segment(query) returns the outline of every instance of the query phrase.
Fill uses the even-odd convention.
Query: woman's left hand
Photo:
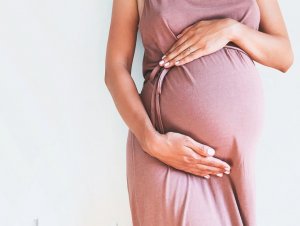
[[[228,18],[223,19],[218,19],[206,20],[200,21],[184,29],[177,37],[179,38],[173,45],[166,53],[162,58],[163,59],[159,62],[160,66],[164,66],[166,68],[182,65],[202,56],[207,55],[216,51],[224,47],[231,39],[231,33],[232,35],[234,25],[238,23],[238,21]]]

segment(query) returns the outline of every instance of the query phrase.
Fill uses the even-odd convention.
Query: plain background
[[[110,20],[112,0],[26,0],[0,0],[0,226],[34,226],[38,220],[40,226],[131,226],[131,221],[126,181],[126,152],[125,147],[127,128],[118,113],[104,82],[104,70],[105,52]],[[294,49],[295,57],[294,65],[286,74],[257,64],[265,88],[266,110],[266,117],[263,135],[257,153],[257,211],[259,226],[293,226],[300,225],[299,213],[300,205],[300,166],[299,162],[300,154],[299,144],[300,126],[300,78],[299,74],[300,32],[297,23],[300,19],[299,2],[290,0],[281,0],[280,3]],[[143,49],[139,33],[132,74],[140,91],[143,80],[141,70]]]

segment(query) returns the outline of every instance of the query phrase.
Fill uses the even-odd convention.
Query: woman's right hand
[[[214,149],[206,145],[200,143],[196,141],[190,137],[179,133],[172,132],[168,132],[164,134],[158,133],[155,137],[151,144],[151,150],[147,151],[150,155],[158,159],[166,164],[175,168],[195,175],[204,177],[209,179],[209,174],[216,175],[222,178],[223,173],[230,174],[230,165],[223,161],[217,158],[213,157],[214,153],[215,153]]]

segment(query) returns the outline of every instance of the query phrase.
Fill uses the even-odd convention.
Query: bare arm
[[[144,150],[148,152],[151,150],[149,146],[146,142],[151,140],[157,133],[152,124],[142,103],[136,86],[130,74],[132,65],[136,42],[137,28],[139,17],[137,4],[136,0],[114,0],[113,5],[111,21],[106,53],[105,78],[105,82],[112,96],[116,106],[126,124],[134,134],[136,136]]]
[[[233,30],[231,40],[238,45],[248,53],[252,58],[254,60],[262,64],[279,70],[285,72],[289,69],[293,62],[293,53],[287,30],[277,0],[257,0],[260,9],[261,15],[261,20],[260,24],[259,31],[250,28],[245,25],[240,23],[236,23]]]
[[[217,51],[230,41],[232,41],[248,53],[251,58],[257,62],[262,64],[279,70],[285,72],[289,69],[293,62],[293,52],[285,25],[277,0],[257,0],[261,15],[261,18],[259,30],[252,29],[248,26],[230,18],[220,19],[205,20],[197,22],[186,28],[177,36],[179,38],[166,53],[164,58],[161,60],[160,65],[166,67],[171,67],[175,65],[179,66],[187,63],[195,59],[211,53]],[[185,51],[189,48],[192,51]]]

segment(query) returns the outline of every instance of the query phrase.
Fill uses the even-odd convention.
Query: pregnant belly
[[[263,90],[260,76],[251,58],[244,51],[231,47],[225,47],[211,54],[199,58],[182,66],[170,68],[163,81],[160,99],[161,120],[164,128],[164,132],[172,131],[188,135],[200,142],[222,151],[218,152],[219,156],[227,157],[232,147],[236,141],[247,145],[247,151],[254,144],[260,133],[263,115]],[[151,97],[154,87],[150,81],[144,84],[141,94],[141,98],[149,116],[151,112]],[[247,142],[243,142],[246,138]]]

